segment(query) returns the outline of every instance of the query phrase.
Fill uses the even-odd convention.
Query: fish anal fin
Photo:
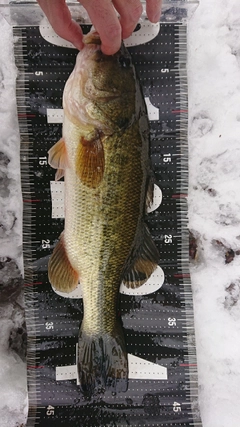
[[[76,158],[76,172],[82,183],[91,188],[96,188],[101,182],[103,177],[105,164],[104,154],[104,150],[103,146],[102,141],[99,135],[94,138],[90,140],[86,140],[83,136],[80,141]]]
[[[59,291],[68,293],[72,291],[77,287],[78,283],[79,275],[74,269],[71,264],[69,260],[65,249],[63,232],[59,241],[55,247],[53,252],[50,258],[48,266],[48,274],[49,280],[51,284],[55,289]]]
[[[64,175],[64,170],[66,169],[68,161],[67,160],[67,155],[66,146],[64,138],[61,138],[48,152],[49,157],[48,158],[48,162],[53,168],[57,169],[55,179],[58,180]]]
[[[144,226],[142,235],[141,242],[134,255],[124,275],[123,282],[127,288],[137,288],[144,284],[155,270],[158,267],[159,253],[151,236],[147,228]]]

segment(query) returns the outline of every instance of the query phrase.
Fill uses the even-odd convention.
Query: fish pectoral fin
[[[131,288],[137,288],[144,284],[148,279],[157,267],[159,259],[159,253],[151,236],[146,226],[144,226],[141,243],[137,250],[135,250],[135,254],[132,259],[129,266],[126,271],[124,275],[123,282],[126,287]]]
[[[69,260],[65,249],[63,232],[61,237],[54,250],[50,258],[48,266],[48,274],[49,280],[51,284],[55,289],[59,291],[68,293],[72,291],[77,287],[78,283],[79,275],[74,269],[71,264]]]
[[[49,157],[48,158],[48,162],[53,168],[57,169],[56,176],[55,174],[55,179],[58,180],[63,176],[64,176],[64,170],[66,169],[67,163],[67,155],[66,146],[64,138],[61,138],[48,152]]]
[[[57,169],[57,171],[55,175],[55,181],[57,181],[61,179],[64,175],[64,169]]]
[[[91,188],[96,188],[101,182],[103,177],[105,165],[104,152],[102,141],[98,134],[94,139],[88,140],[82,137],[79,144],[76,159],[76,168],[77,174],[80,179],[82,183]]]

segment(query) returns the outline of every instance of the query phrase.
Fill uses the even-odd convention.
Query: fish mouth
[[[83,37],[83,43],[86,44],[90,44],[101,45],[101,40],[99,35],[97,31],[92,31],[90,32],[84,36]]]

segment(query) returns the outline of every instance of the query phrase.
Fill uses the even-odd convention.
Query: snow
[[[1,288],[0,317],[1,321],[0,338],[0,382],[1,386],[0,397],[0,414],[2,427],[19,427],[26,419],[27,405],[26,382],[26,368],[21,341],[24,321],[22,296],[19,295],[21,282],[19,268],[22,269],[21,243],[22,239],[22,231],[21,226],[22,210],[20,180],[19,153],[19,136],[16,109],[15,90],[16,68],[14,64],[12,32],[10,26],[0,17],[0,50],[1,54],[0,65],[0,126],[1,130],[0,147],[0,217],[1,224],[0,231],[0,280]],[[16,259],[19,265],[12,260]]]
[[[189,127],[189,228],[197,243],[197,254],[191,265],[199,380],[199,403],[204,427],[240,427],[240,365],[239,361],[240,347],[240,196],[239,188],[240,162],[240,6],[238,0],[200,0],[200,5],[189,22],[188,41]],[[0,124],[1,128],[0,147],[0,240],[1,284],[7,285],[11,272],[15,271],[14,279],[5,291],[1,291],[0,316],[1,320],[0,343],[0,405],[1,427],[18,427],[25,422],[27,409],[26,372],[24,357],[24,347],[19,344],[23,322],[23,305],[21,293],[13,304],[11,296],[18,294],[22,269],[21,246],[21,205],[19,155],[19,138],[16,113],[15,90],[16,69],[14,63],[11,27],[0,17]]]
[[[236,427],[240,425],[239,389],[240,373],[239,357],[240,351],[240,305],[239,301],[240,291],[239,273],[240,269],[240,256],[236,254],[240,247],[240,197],[239,193],[240,127],[240,9],[238,1],[201,0],[200,5],[189,24],[188,52],[189,101],[189,228],[197,240],[198,248],[197,260],[191,265],[191,272],[193,292],[199,379],[199,399],[203,427]],[[226,255],[230,250],[233,258],[230,263],[226,263]]]

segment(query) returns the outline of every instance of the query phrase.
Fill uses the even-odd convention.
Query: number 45
[[[181,412],[181,404],[177,402],[174,402],[173,405],[173,410],[175,413],[180,412]]]
[[[53,406],[50,405],[47,407],[47,411],[46,412],[47,416],[53,416],[55,413],[55,408]]]

